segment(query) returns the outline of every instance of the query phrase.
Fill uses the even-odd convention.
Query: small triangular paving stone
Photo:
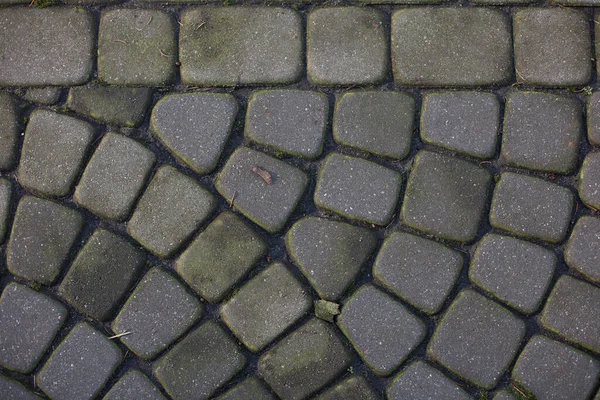
[[[216,400],[277,400],[277,398],[269,391],[261,380],[253,376],[246,379],[229,390],[224,394],[216,398]]]
[[[18,114],[16,101],[12,95],[8,93],[0,93],[0,170],[9,170],[13,168],[16,162],[17,154],[17,146],[19,139],[19,127],[17,119]]]
[[[3,396],[3,400],[41,400],[42,398],[27,389],[20,383],[5,376],[0,373],[0,392]]]
[[[13,195],[13,186],[10,180],[4,178],[0,178],[0,243],[4,242],[7,232],[8,228],[8,219],[10,215],[11,211],[11,202]]]
[[[46,105],[52,105],[58,102],[62,93],[62,89],[59,87],[47,86],[49,87],[32,87],[27,89],[23,98],[30,102]]]
[[[568,266],[582,274],[588,279],[600,284],[600,245],[600,218],[582,216],[577,222],[574,228],[564,251],[565,260]]]
[[[579,195],[583,203],[596,209],[600,209],[600,152],[596,153],[588,153],[583,163],[579,176],[579,182],[577,187]]]
[[[131,369],[120,379],[102,399],[103,400],[167,400],[148,378],[141,372],[135,369]]]
[[[415,361],[405,368],[395,377],[388,387],[387,392],[387,398],[390,400],[402,400],[406,399],[423,400],[439,399],[452,400],[469,400],[474,399],[469,395],[455,383],[436,369],[421,361]]]
[[[377,400],[380,398],[375,393],[373,389],[362,376],[352,376],[333,387],[321,395],[315,398],[315,400]]]

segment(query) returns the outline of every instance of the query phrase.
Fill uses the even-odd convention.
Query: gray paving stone
[[[473,0],[472,3],[476,5],[482,6],[503,5],[515,5],[528,4],[535,3],[535,0]]]
[[[61,88],[49,86],[50,87],[33,87],[27,89],[23,98],[28,101],[45,105],[52,105],[58,102],[60,98],[62,92]]]
[[[147,249],[161,258],[166,258],[173,254],[198,227],[203,221],[207,219],[216,207],[216,200],[213,195],[201,186],[192,178],[183,174],[170,165],[164,165],[156,173],[137,205],[132,217],[127,225],[127,232]]]
[[[596,209],[600,209],[600,152],[595,153],[588,153],[585,158],[579,175],[579,182],[577,187],[579,195],[583,203]]]
[[[415,101],[408,93],[369,91],[345,92],[336,102],[333,124],[333,136],[335,141],[343,145],[369,152],[376,155],[398,159],[405,158],[409,153],[413,135],[415,111]]]
[[[250,399],[255,400],[277,400],[277,398],[269,391],[261,380],[253,376],[246,379],[229,390],[224,394],[216,398],[216,400],[246,400]]]
[[[69,194],[82,165],[81,165],[94,136],[94,131],[92,126],[86,122],[72,117],[45,110],[37,110],[32,113],[26,130],[17,178],[20,184],[29,190],[50,196],[64,196]]]
[[[187,9],[183,14],[179,46],[182,79],[185,84],[212,86],[229,86],[289,83],[300,80],[304,65],[302,24],[300,16],[294,10],[271,7],[199,7]]]
[[[470,242],[475,239],[487,205],[491,180],[491,176],[488,171],[468,162],[458,159],[428,151],[421,151],[416,156],[409,177],[400,216],[403,224],[419,231],[445,239],[461,242]]]
[[[338,300],[348,287],[355,279],[361,268],[375,249],[377,242],[375,235],[367,229],[340,222],[314,217],[305,217],[294,224],[286,235],[286,246],[292,259],[309,281],[321,298],[332,301]]]
[[[17,145],[19,141],[19,129],[17,104],[13,96],[8,93],[0,93],[0,170],[9,170],[13,168],[16,162],[17,156]]]
[[[572,173],[576,166],[582,131],[582,107],[577,98],[539,92],[512,92],[507,97],[500,161],[508,165],[535,170],[567,174]]]
[[[211,321],[206,323],[191,333],[154,364],[154,374],[170,396],[179,400],[206,399],[245,366],[246,360],[234,342],[217,323]]]
[[[326,129],[329,105],[327,96],[320,92],[296,90],[264,90],[253,93],[248,103],[248,110],[246,114],[245,137],[257,143],[274,148],[275,150],[307,158],[316,158],[321,154]]]
[[[359,376],[352,376],[327,391],[321,395],[315,398],[315,400],[377,400],[381,397],[377,396],[374,391],[363,377]]]
[[[90,11],[61,8],[38,9],[16,7],[0,9],[0,38],[2,57],[0,63],[0,86],[78,85],[87,82],[91,75],[94,63],[94,53],[96,41],[95,20]]]
[[[317,318],[330,322],[334,322],[334,317],[340,314],[340,305],[337,303],[325,300],[317,300],[313,302],[314,306],[314,313]]]
[[[101,321],[107,321],[112,315],[115,308],[124,297],[126,293],[134,283],[144,263],[144,258],[141,252],[119,236],[101,228],[98,228],[80,251],[60,285],[58,291],[60,296],[66,299],[68,303],[81,313]]]
[[[538,399],[561,399],[584,400],[590,398],[600,375],[600,364],[587,354],[541,335],[535,335],[527,344],[520,356],[512,372],[512,379]]]
[[[513,393],[508,390],[505,389],[498,392],[494,395],[493,400],[520,400],[520,398],[516,397]]]
[[[587,137],[590,143],[595,146],[600,146],[600,92],[594,92],[591,96],[587,96]]]
[[[211,172],[216,166],[231,131],[238,109],[237,102],[231,94],[204,93],[190,93],[186,94],[173,94],[165,96],[157,103],[152,112],[151,121],[151,130],[167,148],[180,160],[197,173],[204,174]]]
[[[393,232],[385,241],[378,254],[373,267],[373,275],[376,281],[413,306],[429,314],[434,314],[438,312],[458,279],[463,263],[463,256],[458,252],[436,242],[403,232]]]
[[[463,290],[449,308],[441,322],[437,327],[427,349],[428,356],[463,378],[484,389],[490,389],[495,386],[514,358],[525,333],[525,324],[504,308],[471,290]]]
[[[307,175],[302,171],[286,163],[257,151],[244,147],[239,147],[231,156],[217,178],[216,187],[219,193],[230,202],[234,198],[234,207],[256,224],[272,234],[281,230],[298,203],[308,183]],[[270,184],[259,172],[270,177]]]
[[[67,317],[67,309],[58,302],[23,285],[12,283],[5,287],[0,298],[0,366],[21,373],[28,373],[34,369]]]
[[[403,85],[444,86],[478,86],[502,84],[512,79],[512,52],[511,29],[507,16],[498,10],[479,8],[430,8],[408,8],[395,11],[392,16],[391,39],[392,69],[396,83]]]
[[[588,18],[583,12],[577,10],[562,8],[532,8],[518,10],[513,19],[514,31],[514,47],[516,78],[518,82],[523,82],[530,85],[547,86],[584,86],[592,79],[592,46]]]
[[[600,252],[597,251],[600,247],[600,219],[592,217],[581,216],[577,221],[564,251],[564,257],[566,262],[569,267],[584,275],[588,279],[600,284]]]
[[[600,329],[600,289],[587,283],[568,276],[562,276],[555,285],[542,312],[540,320],[542,327],[572,342],[580,345],[596,353],[600,353],[600,337],[598,333]]]
[[[495,155],[497,140],[499,133],[500,105],[494,93],[474,92],[466,92],[435,92],[427,95],[423,101],[421,113],[420,134],[422,139],[425,143],[438,146],[464,154],[483,159],[489,159]]]
[[[329,324],[317,319],[312,319],[289,335],[276,345],[261,356],[258,363],[258,373],[281,398],[292,400],[304,399],[328,383],[350,366],[352,359],[351,353],[340,341],[334,328]]]
[[[230,212],[224,212],[217,217],[191,244],[176,261],[175,269],[182,278],[201,296],[211,302],[219,302],[227,292],[254,267],[267,251],[267,245],[263,239],[238,216]]]
[[[310,82],[319,85],[371,84],[380,82],[386,79],[389,68],[387,39],[384,27],[385,22],[383,13],[376,9],[363,7],[332,7],[313,10],[308,14],[306,39],[307,57],[307,75]]]
[[[42,398],[27,389],[21,384],[18,382],[8,378],[1,374],[0,375],[0,392],[3,396],[3,400],[39,400]]]
[[[399,366],[422,341],[426,333],[426,328],[423,322],[390,296],[370,285],[366,285],[357,290],[345,303],[337,320],[339,327],[350,341],[360,356],[377,375],[386,376]]]
[[[390,400],[400,400],[408,398],[416,400],[445,399],[450,400],[467,400],[472,398],[455,383],[436,369],[421,361],[415,361],[397,375],[388,387],[387,392],[387,398]]]
[[[570,221],[573,207],[573,196],[569,189],[534,177],[512,173],[504,172],[501,176],[494,190],[489,218],[491,225],[496,228],[504,230],[516,235],[546,241],[552,243],[559,243],[565,238]]]
[[[74,198],[77,203],[103,218],[120,221],[125,220],[129,215],[151,172],[156,160],[154,153],[136,141],[118,133],[108,132],[104,136],[89,162],[74,192]]]
[[[0,178],[0,243],[4,242],[8,228],[8,219],[11,213],[11,202],[13,190],[12,188],[12,184],[9,180],[4,178]]]
[[[487,234],[479,242],[471,260],[469,271],[469,280],[508,305],[525,314],[531,314],[538,310],[544,296],[548,289],[558,261],[553,252],[537,245],[510,237],[493,234]]]
[[[20,201],[16,211],[11,234],[6,251],[6,263],[10,273],[21,278],[46,285],[51,285],[59,275],[83,227],[84,223],[82,215],[74,210],[50,201],[36,198],[32,196],[23,196]]]
[[[132,333],[119,339],[132,351],[141,358],[148,359],[152,358],[165,349],[199,320],[203,312],[203,305],[193,296],[172,276],[158,268],[153,268],[148,272],[135,289],[113,322],[112,329],[117,334],[129,332]]]
[[[170,84],[175,78],[177,55],[177,48],[174,19],[167,13],[159,10],[135,9],[116,9],[102,12],[99,28],[98,49],[98,76],[100,80],[109,84],[124,85],[160,86]]]
[[[167,400],[148,378],[142,373],[135,369],[131,369],[119,380],[103,398],[102,400]]]

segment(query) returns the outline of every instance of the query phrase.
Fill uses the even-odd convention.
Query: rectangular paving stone
[[[167,400],[154,385],[144,374],[137,370],[131,369],[120,379],[102,399],[103,400]]]
[[[0,392],[3,396],[3,400],[40,400],[41,398],[26,388],[20,383],[1,374],[0,375]]]
[[[415,361],[402,370],[393,380],[388,387],[387,392],[387,398],[390,400],[401,400],[409,398],[416,400],[444,399],[447,400],[468,400],[473,398],[469,395],[454,382],[436,369],[421,361]]]
[[[261,380],[253,376],[246,379],[229,390],[222,395],[216,398],[216,400],[246,400],[250,399],[255,400],[277,400],[277,398],[269,391]]]
[[[19,129],[17,103],[15,98],[9,93],[0,93],[0,170],[9,170],[13,168],[17,159],[17,147],[19,140]]]
[[[600,92],[595,92],[590,96],[586,96],[587,100],[587,110],[586,114],[587,118],[587,137],[590,143],[594,146],[600,146]]]
[[[600,219],[595,217],[581,216],[575,225],[564,251],[564,257],[566,262],[569,267],[582,274],[588,279],[600,284],[600,252],[597,250],[600,249]]]
[[[343,381],[315,398],[315,400],[376,400],[380,398],[375,393],[371,386],[367,383],[366,379],[361,376],[357,376],[355,375]]]
[[[13,195],[13,190],[11,181],[5,178],[0,178],[0,243],[4,242],[8,228],[8,219],[11,213],[11,202]]]
[[[595,209],[600,209],[600,152],[596,153],[589,152],[585,158],[579,174],[579,181],[577,187],[579,196],[583,203]]]

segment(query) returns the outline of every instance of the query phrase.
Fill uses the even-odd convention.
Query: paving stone
[[[321,395],[315,398],[315,400],[377,400],[379,398],[364,378],[360,376],[352,376],[327,391]]]
[[[8,378],[1,374],[0,375],[0,392],[3,396],[3,400],[39,400],[42,398],[27,389],[21,384],[18,382]]]
[[[258,363],[258,373],[281,398],[292,400],[304,399],[331,381],[349,367],[352,361],[351,353],[340,341],[334,328],[329,324],[317,319],[312,319],[285,338],[275,346],[261,356]]]
[[[583,203],[596,209],[600,209],[600,152],[596,153],[588,153],[585,158],[579,175],[579,183],[577,187],[579,195]]]
[[[131,331],[130,335],[123,336],[119,339],[132,351],[141,358],[148,359],[152,358],[165,349],[199,320],[203,312],[203,305],[182,286],[175,278],[158,268],[152,268],[138,285],[122,308],[112,324],[113,331],[117,334]]]
[[[487,234],[479,242],[471,260],[469,271],[469,279],[484,290],[510,306],[525,314],[532,314],[538,309],[544,296],[548,289],[558,261],[553,252],[537,245],[510,237],[493,234]]]
[[[403,224],[419,231],[445,239],[461,242],[472,242],[475,238],[487,207],[491,177],[488,171],[468,162],[458,159],[428,151],[421,151],[416,156],[411,170],[401,211],[400,218]]]
[[[367,229],[340,222],[314,217],[305,217],[294,224],[286,235],[286,246],[292,259],[309,281],[322,299],[333,301],[339,299],[353,281],[377,245],[377,240],[374,234]]]
[[[140,200],[127,226],[128,233],[150,251],[161,258],[166,258],[173,254],[183,243],[199,226],[203,221],[207,219],[216,207],[216,200],[213,195],[201,186],[192,178],[183,174],[170,165],[164,165],[156,173]]]
[[[438,312],[458,279],[463,263],[463,256],[458,252],[436,242],[403,232],[393,232],[385,241],[378,254],[373,267],[373,275],[376,281],[413,306],[429,314],[434,314]]]
[[[238,109],[237,102],[231,94],[203,93],[189,93],[187,94],[173,94],[165,96],[157,103],[152,112],[151,121],[151,128],[153,132],[171,153],[197,173],[204,174],[211,172],[216,166],[225,145],[229,137]]]
[[[502,84],[512,79],[512,52],[511,29],[507,16],[498,10],[479,8],[427,8],[408,8],[395,11],[392,16],[391,41],[392,67],[396,83],[402,85],[447,86],[478,86]]]
[[[518,10],[513,18],[514,32],[514,48],[516,77],[517,81],[530,85],[549,86],[584,86],[592,79],[592,45],[589,30],[588,17],[582,12],[577,10],[561,8],[532,8]]]
[[[206,399],[245,366],[246,360],[234,342],[217,323],[211,321],[206,323],[191,333],[154,364],[154,374],[170,396],[178,400],[197,399]]]
[[[28,280],[46,285],[51,285],[59,275],[83,227],[84,223],[82,215],[74,210],[50,201],[36,198],[32,196],[25,196],[21,198],[15,214],[11,235],[6,251],[6,264],[11,274]]]
[[[250,399],[255,400],[275,400],[277,399],[265,386],[260,379],[253,377],[249,377],[229,390],[224,394],[216,398],[216,400],[246,400]]]
[[[177,55],[177,46],[174,20],[168,13],[158,10],[136,9],[116,9],[102,12],[99,28],[98,49],[98,78],[107,84],[124,85],[160,86],[170,84],[175,78]]]
[[[44,295],[19,284],[11,283],[4,290],[0,299],[0,366],[21,373],[27,373],[33,370],[65,321],[67,316],[67,310],[58,302]]]
[[[427,95],[424,100],[421,115],[420,134],[422,139],[425,143],[438,146],[464,154],[483,159],[489,159],[495,155],[497,140],[499,133],[500,105],[494,93],[474,92],[466,92],[435,92]]]
[[[144,264],[144,258],[141,252],[119,236],[101,228],[96,230],[78,254],[59,287],[59,294],[81,313],[101,321],[108,320],[116,307],[136,280],[140,271]]]
[[[378,9],[362,7],[332,7],[313,10],[308,14],[306,39],[307,55],[307,75],[310,82],[319,85],[371,84],[380,82],[386,79],[389,67],[388,58],[388,47],[384,24],[384,16]]]
[[[415,361],[397,375],[388,387],[387,392],[387,396],[389,400],[400,400],[408,398],[416,400],[443,399],[452,400],[467,400],[472,398],[455,383],[436,369],[421,361]]]
[[[565,238],[570,221],[573,207],[573,195],[567,188],[533,177],[512,173],[502,173],[494,191],[489,219],[492,226],[523,237],[537,239],[553,243],[559,243]]]
[[[314,313],[316,317],[325,321],[334,322],[334,317],[340,314],[340,305],[337,303],[325,300],[315,300],[314,303]]]
[[[19,130],[17,104],[13,96],[8,93],[0,93],[0,170],[9,170],[13,168],[16,162],[17,156],[17,147],[19,140]]]
[[[369,91],[343,93],[336,103],[333,124],[333,137],[338,143],[377,155],[397,159],[405,158],[409,152],[412,140],[414,127],[415,103],[412,97],[408,93]]]
[[[235,193],[234,207],[252,221],[270,233],[274,233],[281,230],[298,203],[308,183],[307,175],[300,170],[286,163],[257,151],[244,147],[239,147],[231,156],[217,178],[216,187],[219,193],[226,199],[231,201]],[[270,177],[269,182],[259,173]]]
[[[77,203],[103,218],[120,221],[128,217],[151,172],[156,160],[154,153],[138,142],[123,135],[111,132],[107,132],[89,162],[75,190],[74,198]]]
[[[513,393],[507,390],[501,390],[494,395],[493,400],[520,400],[520,398],[516,397]]]
[[[520,356],[512,372],[512,379],[538,399],[563,399],[584,400],[590,398],[600,375],[600,364],[587,354],[541,335],[535,335],[527,344]]]
[[[131,369],[121,378],[103,398],[103,400],[137,400],[141,399],[148,400],[167,400],[145,375],[137,370]]]
[[[179,46],[182,79],[185,84],[215,86],[229,86],[290,83],[301,79],[304,65],[302,22],[297,12],[289,9],[270,7],[200,7],[187,9],[183,14]]]
[[[590,143],[595,146],[600,146],[600,92],[595,92],[590,96],[586,96],[587,100],[587,137]]]
[[[33,87],[27,89],[23,98],[28,101],[45,105],[52,105],[58,102],[60,98],[62,92],[61,88],[49,86],[50,87]]]
[[[194,241],[182,254],[176,262],[175,269],[182,278],[202,297],[211,302],[219,302],[225,294],[253,268],[265,254],[267,250],[267,245],[263,239],[239,217],[230,212],[224,212],[217,217]]]
[[[421,342],[425,338],[426,328],[423,322],[390,296],[372,286],[368,285],[360,288],[347,300],[338,319],[338,325],[342,331],[348,338],[360,356],[377,375],[386,376],[399,366]]]
[[[37,110],[32,113],[26,129],[17,178],[20,184],[29,190],[50,196],[65,196],[70,192],[81,167],[83,160],[94,137],[94,131],[91,125],[79,119],[45,110]]]
[[[274,148],[275,150],[306,158],[316,158],[321,154],[325,134],[329,105],[327,96],[320,92],[296,90],[264,90],[253,93],[248,103],[248,110],[246,114],[245,137],[259,144]]]
[[[495,386],[514,358],[525,333],[525,324],[504,308],[471,290],[463,290],[449,308],[441,322],[437,327],[427,349],[428,356],[463,378],[484,389],[490,389]]]
[[[576,167],[582,131],[582,107],[577,98],[538,92],[512,92],[507,97],[500,161],[508,165],[535,170],[567,174],[571,173]]]
[[[564,257],[566,262],[569,267],[584,275],[588,279],[600,284],[600,254],[598,250],[600,247],[600,219],[592,217],[581,216],[578,220],[568,241],[564,253]]]
[[[546,329],[570,341],[597,353],[600,353],[600,337],[598,333],[600,329],[600,289],[587,283],[568,276],[562,276],[555,285],[542,312],[540,323]]]
[[[92,73],[96,40],[95,19],[89,11],[63,8],[38,9],[34,8],[15,8],[0,9],[0,40],[2,57],[0,61],[0,86],[78,85],[88,81]]]
[[[36,385],[52,399],[70,400],[81,399],[91,399],[96,396],[121,361],[122,354],[117,345],[86,323],[82,322],[75,326],[68,335],[54,351],[46,363],[36,376]]]
[[[0,243],[2,243],[5,239],[8,227],[8,219],[11,213],[11,203],[12,195],[13,191],[11,182],[4,178],[0,178]]]

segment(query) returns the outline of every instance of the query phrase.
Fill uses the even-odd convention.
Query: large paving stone
[[[591,96],[587,96],[587,137],[590,143],[595,146],[600,146],[600,92],[594,92]],[[599,32],[600,28],[595,31]]]
[[[333,387],[314,399],[317,400],[377,400],[379,398],[364,378],[360,376],[352,376]]]
[[[41,9],[16,7],[0,9],[0,86],[78,85],[87,82],[91,75],[94,63],[94,52],[96,41],[95,20],[91,13],[82,9],[55,8]]]
[[[286,245],[292,259],[309,281],[321,298],[332,301],[337,301],[355,279],[360,270],[376,247],[377,241],[375,235],[367,229],[350,225],[345,223],[313,217],[306,217],[295,223],[288,232],[286,236]]]
[[[8,93],[0,93],[0,170],[9,170],[13,168],[16,162],[17,156],[17,147],[19,140],[19,129],[17,103],[14,97]]]
[[[579,196],[583,202],[583,203],[596,209],[600,209],[600,152],[596,153],[588,153],[584,160],[579,176],[578,189]]]
[[[564,251],[565,261],[569,267],[584,275],[588,279],[600,284],[600,252],[597,250],[600,249],[600,219],[592,217],[581,216],[577,221]]]
[[[446,86],[480,86],[506,83],[512,76],[512,52],[511,29],[507,16],[498,10],[479,8],[426,8],[403,8],[392,14],[391,38],[392,68],[396,83],[403,85]]]
[[[203,7],[187,9],[183,14],[179,46],[182,79],[185,84],[200,85],[228,86],[289,83],[300,79],[304,65],[302,24],[300,16],[294,10],[272,7]]]
[[[57,103],[60,98],[62,91],[60,87],[47,86],[49,87],[31,87],[27,89],[23,97],[27,101],[44,105],[52,105]]]
[[[216,400],[250,400],[248,399],[257,400],[277,400],[277,398],[269,391],[261,380],[253,376],[246,379],[229,390],[222,395],[216,398]]]
[[[27,389],[20,383],[5,376],[0,373],[0,392],[3,396],[3,400],[41,400],[41,397],[40,397]]]
[[[8,219],[11,213],[11,202],[13,195],[13,191],[12,184],[9,180],[4,178],[0,178],[0,243],[4,242],[8,228]]]
[[[120,379],[102,399],[103,400],[167,400],[148,378],[142,373],[135,369],[131,369]]]
[[[153,109],[151,119],[151,130],[167,148],[180,160],[197,173],[204,174],[212,171],[216,166],[231,131],[238,109],[237,102],[231,94],[204,93],[189,93],[187,94],[173,94],[163,97]]]
[[[387,393],[388,400],[401,400],[409,398],[416,400],[444,399],[449,400],[468,400],[473,398],[469,395],[454,382],[448,378],[439,371],[425,363],[421,361],[415,361],[399,373],[388,386]]]

